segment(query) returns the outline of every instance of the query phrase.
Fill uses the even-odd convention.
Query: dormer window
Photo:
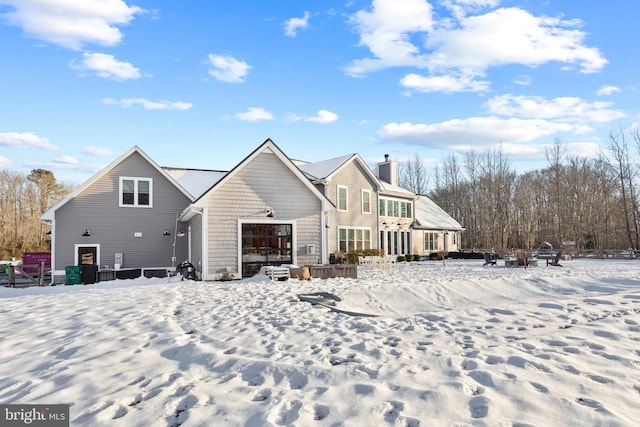
[[[148,178],[128,177],[120,177],[120,194],[119,207],[152,207],[152,179]]]

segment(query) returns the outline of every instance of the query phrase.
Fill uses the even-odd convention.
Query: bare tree
[[[0,258],[11,257],[20,257],[24,251],[39,250],[48,250],[48,243],[45,239],[47,228],[40,220],[40,216],[52,205],[69,192],[70,188],[56,182],[51,172],[43,170],[32,171],[32,175],[26,176],[14,171],[0,170]]]
[[[400,186],[416,194],[426,194],[429,181],[429,177],[422,158],[416,153],[412,158],[406,161],[400,172]]]
[[[629,247],[634,248],[638,248],[638,244],[640,229],[638,225],[638,213],[637,198],[635,192],[635,186],[633,181],[637,172],[630,157],[628,142],[625,136],[624,130],[616,134],[612,132],[609,135],[608,153],[603,156],[611,169],[615,174],[619,184],[619,189],[621,198],[622,210],[624,215],[627,239]]]

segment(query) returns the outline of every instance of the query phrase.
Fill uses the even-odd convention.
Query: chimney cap
[[[389,161],[389,154],[386,154],[384,155],[385,161]]]

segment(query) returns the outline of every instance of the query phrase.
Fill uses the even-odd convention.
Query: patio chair
[[[483,266],[492,265],[496,265],[496,260],[492,258],[491,254],[488,252],[484,252],[483,257],[484,255],[485,264],[484,262]]]
[[[559,261],[562,255],[562,251],[558,251],[553,259],[547,259],[547,266],[549,265],[561,267],[563,266],[559,263]]]

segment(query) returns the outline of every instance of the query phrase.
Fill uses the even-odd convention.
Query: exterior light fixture
[[[165,228],[163,235],[164,236],[169,236],[172,234],[166,229]]]
[[[177,234],[178,237],[184,237],[185,235],[185,231],[182,229],[180,229]]]
[[[84,233],[82,235],[83,237],[87,237],[91,236],[91,234],[89,230],[87,228]]]

